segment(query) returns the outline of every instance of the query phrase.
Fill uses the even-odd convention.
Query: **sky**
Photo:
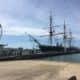
[[[75,37],[78,42],[77,41],[78,46],[80,44],[79,40],[80,40],[79,34],[80,36],[80,0],[0,0],[0,24],[2,24],[3,32],[3,34],[1,38],[0,43],[6,44],[9,47],[19,48],[18,47],[28,48],[32,47],[33,42],[31,41],[30,40],[27,34],[28,33],[36,37],[36,36],[41,35],[45,35],[47,33],[47,29],[45,29],[49,27],[49,22],[50,10],[52,10],[53,21],[53,25],[63,25],[64,21],[65,20],[67,28],[67,30],[71,29],[72,32],[74,37]],[[61,31],[61,30],[62,29],[58,30]]]

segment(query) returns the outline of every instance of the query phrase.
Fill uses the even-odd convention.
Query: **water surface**
[[[69,54],[71,55],[67,55],[55,56],[46,58],[49,60],[51,60],[54,61],[52,60],[57,61],[62,61],[75,62],[80,62],[80,54]]]

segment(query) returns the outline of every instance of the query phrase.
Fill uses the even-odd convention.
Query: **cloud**
[[[8,35],[12,35],[12,36],[14,35],[14,36],[22,36],[22,35],[25,35],[25,32],[29,33],[29,34],[32,34],[32,35],[41,35],[41,34],[45,34],[45,31],[39,27],[38,27],[38,25],[35,24],[35,25],[33,26],[34,22],[31,21],[31,22],[26,22],[27,21],[17,20],[17,19],[15,19],[8,15],[5,15],[5,14],[0,14],[0,24],[2,24],[2,28],[3,28],[3,35],[7,35],[8,36]],[[32,23],[30,24],[30,23]],[[41,26],[39,25],[39,26]],[[35,27],[34,27],[35,26]]]
[[[44,0],[18,0],[20,1],[14,0],[0,0],[0,22],[3,26],[3,29],[4,35],[24,35],[25,32],[32,33],[30,34],[38,35],[42,33],[43,34],[45,34],[45,30],[44,32],[43,30],[38,28],[39,27],[48,26],[49,8],[52,7],[53,9],[53,7],[55,8],[56,6],[56,12],[59,16],[58,15],[56,23],[57,22],[61,22],[63,17],[64,16],[60,16],[60,14],[57,13],[61,13],[64,14],[64,12],[62,12],[62,10],[65,11],[63,10],[65,6],[64,5],[60,5],[61,3],[57,6],[56,4],[59,4],[57,2],[59,1],[57,0],[49,0],[51,1],[46,0],[42,1]],[[71,15],[70,14],[71,11],[69,11],[69,9],[65,8],[67,9],[67,13],[70,15],[69,16],[68,18],[70,18]],[[73,21],[70,21],[72,19],[68,20],[68,22],[71,22],[69,23],[73,24]],[[69,5],[67,4],[70,1],[68,0],[69,1],[66,4],[67,7]],[[65,3],[63,2],[65,1],[61,0],[63,3],[61,4]],[[71,3],[72,2],[70,2],[69,7]],[[74,5],[70,6],[73,7],[73,6]],[[67,15],[66,12],[65,15]],[[75,15],[71,16],[74,17],[74,16]],[[76,20],[75,23],[77,23]],[[75,27],[74,30],[76,30]],[[53,5],[54,3],[55,5]],[[71,10],[73,8],[70,9]],[[68,13],[68,12],[68,11],[70,12]],[[59,7],[60,6],[62,7]],[[63,9],[60,9],[61,8]],[[58,10],[60,11],[57,11]],[[67,17],[66,18],[67,20]],[[73,29],[73,26],[72,27]]]
[[[3,34],[6,35],[24,35],[25,32],[29,32],[28,33],[36,35],[42,34],[46,33],[44,31],[38,28],[39,27],[43,27],[42,24],[43,26],[44,22],[49,21],[45,19],[48,19],[45,17],[49,15],[45,14],[46,12],[47,14],[47,10],[43,9],[42,10],[42,5],[38,6],[37,5],[37,4],[32,2],[32,0],[18,0],[20,1],[14,0],[10,0],[4,1],[6,0],[0,0],[0,23],[2,24],[3,28]]]
[[[26,27],[22,27],[18,26],[20,27],[5,27],[7,28],[3,30],[4,35],[8,35],[21,36],[26,34],[27,33],[31,34],[32,35],[40,35],[45,34],[45,31],[41,30],[43,29],[36,28]]]

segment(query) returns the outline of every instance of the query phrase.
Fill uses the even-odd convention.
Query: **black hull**
[[[43,45],[39,45],[39,47],[41,51],[42,52],[46,53],[46,52],[50,53],[49,52],[55,53],[56,52],[63,52],[64,51],[64,47],[60,46],[51,46]]]
[[[76,53],[74,52],[79,53],[80,51],[80,49],[79,49],[75,47],[67,47],[65,51],[65,48],[62,46],[51,46],[43,45],[39,45],[39,47],[41,51],[41,52],[49,54],[55,54],[53,55],[58,54],[65,54],[63,55],[70,53]]]

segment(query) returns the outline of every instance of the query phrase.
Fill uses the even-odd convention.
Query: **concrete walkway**
[[[50,61],[52,62],[48,61],[38,61],[40,60],[36,61],[37,60],[33,61],[29,61],[25,60],[27,61],[12,61],[4,62],[0,62],[0,80],[68,80],[68,78],[74,75],[77,76],[77,80],[80,80],[80,64],[78,63],[70,63],[58,62]]]

